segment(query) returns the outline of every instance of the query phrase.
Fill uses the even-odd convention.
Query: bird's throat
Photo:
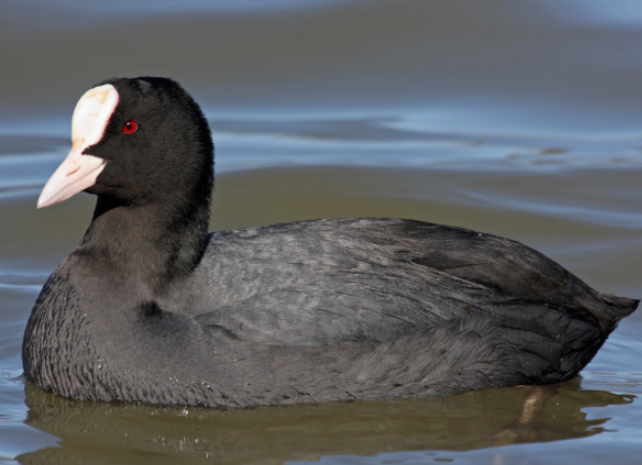
[[[152,203],[142,206],[119,205],[99,197],[92,221],[80,245],[74,253],[78,254],[89,268],[116,281],[125,288],[134,287],[131,292],[140,293],[143,300],[156,298],[163,295],[177,282],[187,277],[199,263],[205,250],[209,219],[209,201],[189,210],[177,205],[159,205]]]

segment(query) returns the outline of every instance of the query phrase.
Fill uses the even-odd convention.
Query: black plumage
[[[136,401],[147,403],[231,407],[340,400],[445,395],[491,387],[562,382],[574,376],[589,362],[621,319],[635,310],[639,301],[598,293],[545,256],[517,242],[464,229],[408,220],[382,218],[308,221],[207,234],[213,177],[213,147],[207,122],[196,103],[176,82],[162,78],[110,79],[120,98],[101,140],[84,152],[108,161],[94,185],[86,190],[99,196],[93,219],[80,245],[58,267],[45,284],[28,321],[23,346],[24,371],[30,382],[64,396],[81,399]],[[119,130],[129,119],[139,122],[137,133],[126,136]]]

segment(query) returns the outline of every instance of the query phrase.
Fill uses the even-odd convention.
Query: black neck
[[[109,270],[109,275],[126,287],[134,283],[141,300],[152,300],[161,296],[177,281],[189,275],[199,263],[204,253],[209,224],[211,182],[205,181],[205,189],[195,189],[187,195],[169,196],[161,201],[148,203],[144,205],[126,205],[102,196],[98,198],[92,221],[76,253],[81,255],[93,267]]]

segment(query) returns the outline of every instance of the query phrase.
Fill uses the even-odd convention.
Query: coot
[[[208,125],[197,103],[174,81],[163,78],[111,79],[83,94],[73,114],[71,152],[43,189],[37,205],[42,208],[66,199],[83,190],[98,196],[93,218],[80,245],[63,260],[46,282],[34,306],[26,328],[23,345],[24,374],[30,382],[67,398],[223,407],[457,394],[490,387],[557,383],[574,377],[592,358],[621,319],[635,310],[639,301],[599,293],[549,259],[518,242],[474,231],[411,220],[381,218],[306,221],[207,234],[213,181],[213,146]]]

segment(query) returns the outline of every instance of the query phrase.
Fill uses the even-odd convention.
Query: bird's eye
[[[122,132],[126,134],[132,134],[137,131],[138,126],[136,122],[132,120],[130,120],[124,124],[123,129],[122,127]]]

